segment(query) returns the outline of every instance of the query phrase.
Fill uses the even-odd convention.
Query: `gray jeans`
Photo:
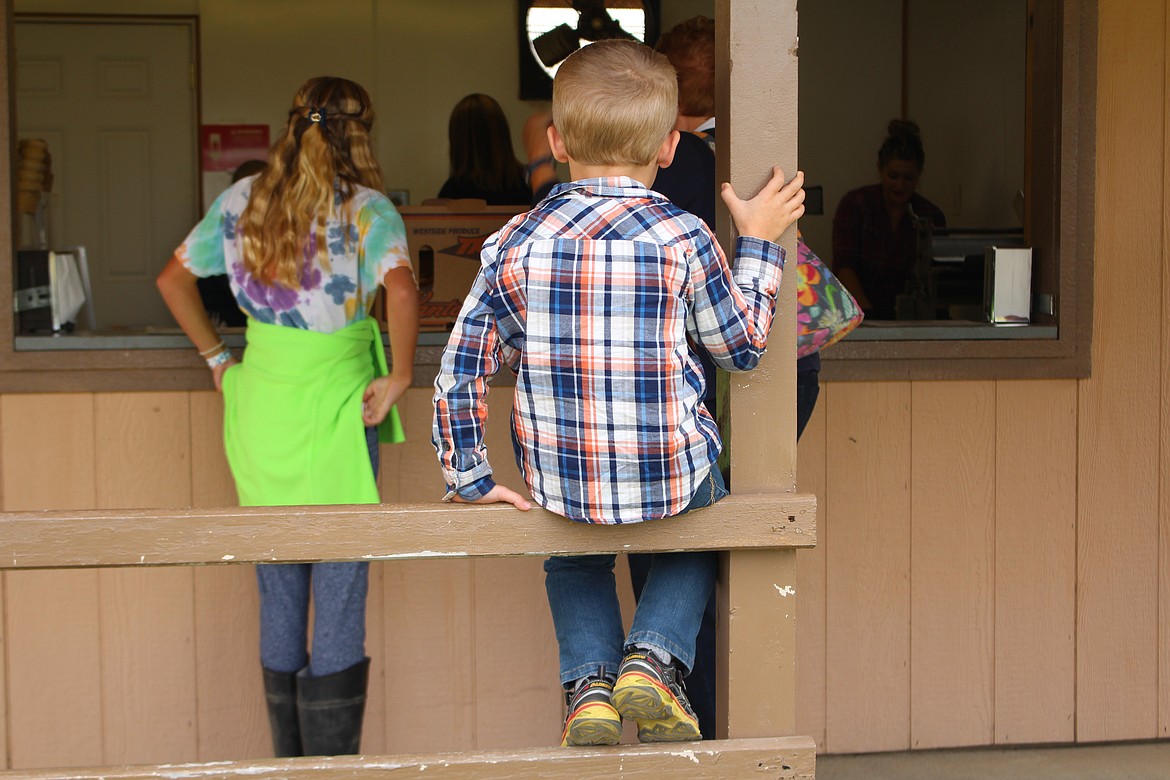
[[[260,598],[260,653],[262,666],[276,672],[296,672],[308,665],[310,676],[323,676],[344,670],[364,660],[366,598],[368,589],[368,562],[323,563],[309,564],[260,564],[256,566]],[[377,428],[367,428],[366,434],[372,468],[377,476],[379,464]],[[310,593],[315,607],[311,653],[308,648],[308,622]]]

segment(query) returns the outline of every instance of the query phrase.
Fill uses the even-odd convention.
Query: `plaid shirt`
[[[704,223],[630,178],[587,179],[557,186],[534,210],[516,217],[485,241],[479,271],[445,349],[436,382],[433,438],[451,498],[479,499],[494,486],[484,442],[487,381],[504,361],[517,375],[512,415],[514,447],[522,473],[535,502],[570,519],[595,523],[627,523],[681,513],[722,449],[717,425],[703,405],[704,373],[689,340],[706,348],[718,366],[728,370],[751,370],[764,352],[785,258],[779,245],[754,238],[738,238],[734,271]]]

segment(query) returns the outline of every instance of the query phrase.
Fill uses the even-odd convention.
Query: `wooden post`
[[[797,154],[797,0],[719,0],[716,7],[718,181],[731,181],[742,198],[756,193],[779,164],[788,176],[795,174]],[[796,562],[791,549],[725,552],[720,577],[719,736],[735,738],[788,734],[795,731],[795,682]],[[730,413],[732,486],[734,492],[795,492],[795,275],[789,271],[784,276],[777,318],[770,337],[768,352],[756,372],[732,376]],[[732,225],[720,203],[719,234],[726,249],[733,245]],[[795,228],[784,237],[789,269],[796,269]],[[773,523],[789,522],[787,517],[774,517]]]

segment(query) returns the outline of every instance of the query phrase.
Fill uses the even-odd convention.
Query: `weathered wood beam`
[[[716,7],[716,85],[718,142],[717,175],[720,181],[731,181],[742,198],[755,194],[771,176],[773,165],[780,165],[790,178],[797,169],[797,0],[718,0]],[[717,686],[720,713],[718,737],[748,738],[794,733],[796,712],[794,655],[797,596],[795,550],[772,550],[732,550],[721,558],[719,600],[720,669]],[[731,375],[729,449],[733,484],[740,490],[794,494],[796,487],[795,385],[796,303],[796,230],[790,228],[781,241],[788,258],[767,353],[753,373]],[[720,239],[729,247],[732,237],[730,221],[721,213]]]
[[[788,494],[742,494],[729,497],[714,506],[679,519],[618,526],[601,526],[575,523],[541,509],[524,513],[504,505],[479,506],[442,504],[317,506],[313,507],[56,511],[0,513],[0,570],[114,566],[142,566],[338,560],[391,560],[460,557],[546,556],[552,554],[809,547],[815,545],[815,496]]]
[[[29,780],[141,780],[156,778],[246,778],[250,780],[277,780],[311,776],[317,780],[377,778],[441,778],[445,780],[469,780],[487,777],[569,779],[619,776],[628,780],[658,780],[665,776],[681,780],[726,780],[730,778],[758,778],[762,780],[794,780],[814,777],[815,747],[810,737],[776,738],[595,748],[545,748],[504,751],[483,751],[426,755],[321,757],[190,764],[151,765],[73,769],[28,770],[0,773],[0,780],[18,777]]]

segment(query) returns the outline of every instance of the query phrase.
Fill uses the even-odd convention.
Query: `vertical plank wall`
[[[1084,740],[1154,737],[1158,732],[1158,578],[1168,574],[1158,568],[1159,486],[1159,435],[1161,366],[1165,356],[1159,328],[1151,328],[1148,337],[1128,338],[1117,325],[1130,307],[1134,285],[1112,271],[1121,262],[1138,286],[1160,291],[1166,259],[1161,252],[1166,203],[1163,185],[1166,109],[1165,59],[1166,7],[1164,0],[1127,3],[1127,15],[1102,8],[1099,44],[1101,60],[1118,62],[1117,68],[1103,68],[1098,75],[1098,200],[1117,203],[1116,212],[1098,224],[1093,361],[1098,372],[1080,387],[1078,443],[1078,557],[1077,736]],[[1167,316],[1156,293],[1142,301],[1151,323]],[[1137,155],[1125,153],[1135,143],[1142,149]],[[1126,532],[1116,533],[1121,522]]]
[[[802,595],[798,634],[798,727],[828,752],[1170,737],[1170,291],[1168,222],[1170,33],[1165,0],[1100,3],[1094,371],[1090,380],[826,384],[816,413],[799,446],[799,488],[820,495],[820,547],[797,556]],[[256,659],[255,598],[251,567],[230,566],[184,569],[4,573],[0,579],[0,764],[17,767],[262,756],[269,748]],[[382,564],[372,567],[368,645],[376,665],[364,745],[372,753],[551,744],[559,732],[556,657],[538,560]],[[0,505],[5,509],[212,505],[233,501],[218,439],[220,407],[214,393],[9,395],[0,397]],[[433,499],[436,478],[427,441],[428,391],[419,389],[403,402],[411,446],[383,449],[382,485],[387,501]],[[506,438],[504,394],[492,399],[495,463],[515,486]]]
[[[253,566],[219,566],[124,570],[13,572],[3,574],[3,649],[8,661],[0,678],[7,692],[3,724],[6,765],[14,768],[224,759],[271,754],[257,655],[256,599]],[[544,595],[542,560],[502,560],[377,564],[371,567],[367,645],[374,660],[363,746],[370,753],[545,745],[559,738],[561,710],[554,639]],[[14,395],[0,396],[0,484],[4,510],[233,504],[235,497],[221,450],[221,400],[212,392],[183,393]],[[382,485],[386,500],[433,501],[442,488],[429,441],[430,391],[411,390],[401,407],[412,447],[383,447]],[[504,483],[520,487],[506,431],[510,398],[501,392],[491,400],[493,427],[489,443]],[[629,603],[628,574],[618,573]]]
[[[818,516],[819,550],[801,553],[802,611],[798,635],[802,684],[798,731],[814,735],[823,751],[838,753],[967,745],[1139,739],[1170,736],[1170,354],[1170,273],[1170,230],[1167,213],[1170,83],[1170,21],[1165,0],[1099,4],[1095,298],[1092,378],[1085,380],[833,384],[822,389],[823,432],[812,424],[800,445],[801,484],[824,485]],[[808,597],[808,587],[824,581],[824,600]]]
[[[104,764],[100,623],[99,572],[93,571],[6,573],[4,611],[8,699],[8,756],[13,767]],[[0,399],[0,461],[3,465],[3,506],[6,511],[65,508],[96,508],[94,396],[86,394],[39,396],[5,396]]]
[[[105,569],[98,571],[99,629],[104,759],[106,763],[185,761],[196,759],[196,721],[193,568],[184,567],[152,569]],[[191,504],[189,393],[109,393],[94,397],[94,467],[98,508],[145,507],[183,507]]]

